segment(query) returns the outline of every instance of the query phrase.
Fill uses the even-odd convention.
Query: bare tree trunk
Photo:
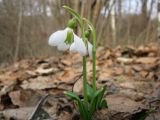
[[[96,27],[98,31],[97,38],[97,42],[98,46],[101,42],[105,42],[105,40],[107,40],[102,37],[103,36],[104,28],[106,28],[106,24],[107,24],[109,18],[110,10],[107,8],[109,8],[109,1],[106,1],[102,4],[105,4],[102,6],[105,6],[103,15],[101,16],[98,17],[100,18],[101,17],[103,18],[99,19],[98,20],[95,26],[96,26]],[[108,17],[107,15],[106,17],[106,13],[108,9]]]
[[[128,18],[128,19],[127,23],[128,21],[127,29],[127,44],[129,45],[131,42],[130,33],[131,29],[130,31],[131,22],[130,24],[130,18]],[[131,9],[131,1],[129,1],[129,11],[128,9],[129,13]]]
[[[82,17],[86,17],[88,12],[87,9],[87,0],[83,0],[82,2],[81,11],[81,15]]]
[[[122,0],[118,0],[118,14],[121,19],[122,13]]]
[[[101,8],[102,0],[95,0],[94,6],[92,6],[93,8],[92,17],[94,26],[95,25],[96,26],[97,21],[100,14],[99,15]]]
[[[120,36],[121,34],[122,23],[121,25],[122,21],[122,0],[117,0],[115,1],[119,3],[117,3],[118,5],[118,12],[117,10],[118,14],[117,27],[117,32],[116,35],[117,33],[116,37],[119,38],[120,38],[119,34]],[[119,40],[120,40],[121,39],[119,39]]]
[[[20,43],[20,34],[22,19],[22,1],[20,1],[19,11],[18,20],[17,32],[17,36],[16,45],[15,52],[14,61],[16,61],[18,57],[19,53]]]
[[[146,28],[147,29],[146,34],[145,42],[146,41],[150,40],[149,39],[150,34],[148,33],[150,33],[151,23],[151,17],[153,10],[153,6],[154,0],[152,0],[150,6],[150,10],[148,16],[148,20],[149,18],[148,23],[148,24]]]
[[[43,9],[43,13],[46,18],[47,15],[47,10],[46,1],[44,0],[42,2]]]
[[[113,46],[117,45],[116,44],[116,32],[115,19],[115,5],[114,7],[115,0],[111,0],[110,3],[111,14],[110,12],[111,16],[111,24],[112,32]]]
[[[142,2],[142,9],[141,7],[142,15],[142,21],[143,19],[142,24],[143,22],[142,27],[145,28],[146,26],[146,25],[148,22],[147,10],[147,6],[148,0],[141,0]]]
[[[160,44],[160,0],[158,0],[158,41]]]

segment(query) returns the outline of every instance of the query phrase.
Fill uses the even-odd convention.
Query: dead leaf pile
[[[118,47],[114,49],[104,48],[100,47],[97,51],[97,87],[107,86],[107,90],[106,99],[108,100],[109,108],[114,111],[116,111],[130,115],[132,114],[140,108],[143,109],[147,108],[148,110],[149,101],[155,98],[157,98],[160,90],[160,63],[159,46],[155,44],[149,44],[145,46],[141,46],[137,48],[129,46],[125,48]],[[65,53],[63,56],[59,57],[41,58],[25,60],[18,61],[12,65],[6,68],[0,69],[0,110],[9,116],[8,115],[10,111],[6,113],[6,109],[11,109],[16,108],[21,109],[21,107],[31,107],[24,109],[29,109],[36,105],[41,96],[47,93],[53,96],[62,96],[64,91],[74,91],[80,94],[82,91],[82,67],[81,56],[78,54],[73,54]],[[92,80],[92,60],[88,58],[87,66],[88,78],[89,84]],[[62,102],[61,105],[68,103],[66,102]],[[59,116],[64,116],[59,113]],[[69,113],[62,113],[67,115]]]

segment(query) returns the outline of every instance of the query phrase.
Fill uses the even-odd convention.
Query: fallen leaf
[[[56,88],[58,86],[59,82],[59,81],[55,79],[55,76],[46,76],[48,77],[42,76],[40,76],[36,78],[32,78],[26,81],[24,80],[20,86],[24,89],[26,90],[27,89],[37,90],[41,90],[49,88]]]
[[[40,67],[40,68],[37,69],[36,72],[41,75],[46,75],[50,74],[54,72],[54,68],[50,68],[46,69]]]
[[[131,58],[118,57],[117,60],[117,62],[125,64],[131,64],[134,60]]]
[[[158,58],[153,57],[155,58],[151,57],[143,57],[141,58],[137,58],[135,61],[135,63],[142,64],[153,64],[157,62],[158,60]]]
[[[31,114],[34,109],[33,107],[23,107],[25,108],[11,109],[3,111],[3,115],[5,119],[6,120],[14,119],[17,120],[28,120]]]
[[[129,81],[125,81],[127,82],[123,82],[119,84],[120,87],[128,89],[135,89],[136,88],[133,82]]]
[[[61,81],[66,82],[74,80],[75,76],[76,78],[75,69],[71,68],[69,68],[67,69],[63,72],[59,73],[56,78]]]
[[[99,73],[98,77],[99,75],[98,80],[104,80],[108,78],[112,77],[113,72],[114,71],[110,69],[106,69],[102,71],[99,71]]]
[[[113,94],[115,95],[108,95],[106,98],[106,99],[108,103],[108,107],[112,110],[122,112],[133,113],[133,111],[135,111],[141,108],[145,108],[144,107],[141,103],[137,102],[134,101],[123,95]]]
[[[140,71],[139,73],[142,77],[146,78],[147,77],[149,73],[146,71]]]
[[[13,91],[9,93],[9,95],[13,104],[21,107],[30,106],[35,106],[39,100],[41,96],[36,93],[35,91],[29,90],[16,90],[18,91]]]
[[[119,67],[116,67],[112,70],[114,71],[113,75],[122,75],[124,73],[124,69]]]
[[[80,79],[78,80],[77,80],[73,87],[73,92],[74,92],[80,95],[83,91],[82,92],[83,88],[83,81],[84,80]]]
[[[72,60],[68,59],[62,59],[61,62],[63,64],[67,66],[73,65],[72,64]]]

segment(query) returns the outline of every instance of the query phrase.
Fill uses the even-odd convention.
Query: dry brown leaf
[[[117,62],[125,64],[131,64],[134,60],[131,58],[118,57],[117,60]]]
[[[137,93],[135,90],[131,89],[121,89],[120,92],[120,94],[122,94],[126,96],[132,100],[138,101],[142,101],[144,99],[145,95],[145,94],[139,91]]]
[[[40,68],[37,69],[36,72],[41,75],[45,75],[50,74],[54,72],[54,68],[50,68],[46,69],[40,67]]]
[[[73,87],[73,92],[78,93],[76,94],[80,94],[84,91],[82,91],[83,87],[83,81],[84,80],[81,79],[77,80]]]
[[[139,74],[143,77],[144,77],[144,78],[148,76],[149,72],[143,70],[142,72],[141,70]]]
[[[129,76],[131,76],[133,74],[133,70],[132,70],[131,66],[124,66],[124,73]]]
[[[132,69],[136,71],[137,72],[141,71],[142,70],[143,70],[142,66],[138,64],[139,65],[135,64],[137,65],[132,65]]]
[[[28,120],[32,113],[35,108],[31,107],[25,107],[23,108],[24,107],[16,109],[11,109],[3,111],[3,113],[5,120],[15,119],[16,120]]]
[[[158,58],[153,57],[155,58],[151,57],[144,57],[140,58],[137,58],[135,61],[135,63],[144,64],[155,64],[157,62]]]
[[[106,98],[106,99],[108,103],[108,107],[112,110],[122,112],[132,113],[140,108],[144,108],[144,107],[141,103],[137,102],[134,102],[136,101],[130,99],[127,97],[123,95],[113,94],[115,95],[108,95]]]
[[[17,78],[18,78],[16,74],[13,74],[13,73],[9,71],[3,74],[0,74],[0,82],[4,85],[8,86],[16,83],[17,82]]]
[[[98,77],[99,75],[98,80],[104,80],[110,77],[112,77],[113,71],[114,70],[109,69],[105,69],[107,70],[99,71]]]
[[[113,69],[114,73],[114,75],[122,75],[124,73],[124,69],[119,67],[120,68],[117,67]]]
[[[61,81],[66,82],[68,82],[74,80],[75,76],[76,78],[75,69],[71,68],[66,69],[64,72],[59,73],[59,76],[58,74],[56,78]]]
[[[67,66],[71,66],[72,64],[72,60],[68,59],[63,59],[62,58],[61,63]]]
[[[56,88],[58,86],[59,82],[59,81],[56,80],[54,76],[46,76],[48,77],[43,76],[39,76],[36,78],[32,78],[27,81],[23,81],[21,85],[20,86],[24,89],[40,90],[41,90],[49,88]]]
[[[38,95],[35,91],[29,90],[16,90],[18,91],[13,91],[9,93],[9,95],[13,104],[16,105],[21,106],[19,107],[30,106],[35,106],[39,100],[40,99],[40,95]]]
[[[35,71],[27,70],[26,73],[32,77],[36,77],[37,75]]]
[[[130,89],[135,89],[136,88],[133,82],[129,81],[125,81],[127,82],[123,82],[119,84],[120,87]]]

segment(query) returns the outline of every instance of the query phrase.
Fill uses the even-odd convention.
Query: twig
[[[46,99],[47,99],[49,95],[48,94],[44,96],[43,96],[37,105],[35,109],[32,114],[28,120],[44,120],[44,118],[48,119],[52,119],[51,118],[48,113],[43,110],[42,107],[46,101]]]

